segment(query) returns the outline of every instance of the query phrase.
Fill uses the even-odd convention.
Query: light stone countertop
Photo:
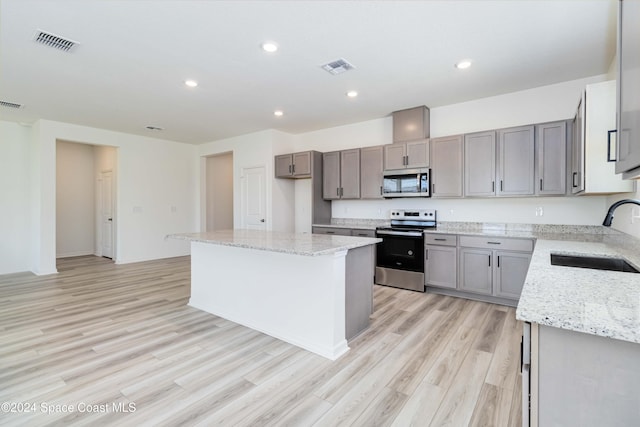
[[[171,234],[167,238],[212,244],[284,253],[296,255],[313,256],[329,255],[338,252],[374,244],[383,240],[377,238],[308,234],[236,229],[211,232]]]
[[[640,274],[550,265],[550,257],[551,253],[575,255],[582,255],[624,258],[636,267],[640,267],[640,252],[631,237],[604,236],[601,242],[594,242],[538,239],[534,251],[516,313],[516,317],[521,320],[559,328],[632,342],[640,344]]]

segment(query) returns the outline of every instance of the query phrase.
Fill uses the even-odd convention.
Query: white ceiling
[[[0,119],[29,123],[41,118],[196,144],[270,128],[297,133],[388,116],[389,112],[421,105],[434,107],[606,73],[615,54],[616,0],[388,1],[236,1],[0,0],[0,100],[24,105],[19,111],[0,106]],[[80,42],[80,46],[68,54],[33,42],[37,28]],[[333,77],[319,66],[343,57],[357,68]],[[264,40],[275,40],[281,48],[271,55],[259,49]],[[453,63],[465,58],[474,60],[469,70],[456,70]],[[182,83],[189,78],[199,81],[199,87],[190,90]],[[345,97],[347,90],[358,90],[356,100]],[[147,131],[146,125],[163,127],[161,132]],[[286,114],[278,119],[272,113],[279,108]]]

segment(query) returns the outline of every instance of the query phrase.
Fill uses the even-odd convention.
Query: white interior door
[[[102,237],[101,252],[103,257],[109,258],[113,259],[114,253],[113,245],[114,239],[113,237],[114,233],[113,221],[114,217],[113,213],[113,174],[111,171],[101,172],[101,231]]]
[[[261,230],[266,230],[266,176],[265,167],[243,168],[242,203],[243,228]]]

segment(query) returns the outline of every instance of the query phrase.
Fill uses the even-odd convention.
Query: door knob
[[[265,219],[260,219],[260,222],[263,223],[265,222]]]
[[[112,218],[108,218],[108,221],[113,221],[113,219]]]

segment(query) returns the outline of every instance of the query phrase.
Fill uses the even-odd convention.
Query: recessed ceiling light
[[[284,112],[283,114],[283,111],[279,110],[275,110],[274,113],[275,116],[279,116],[277,117],[283,116]]]
[[[346,96],[350,98],[354,98],[358,96],[358,92],[354,90],[353,90],[346,92]]]
[[[264,42],[261,46],[262,49],[267,52],[272,53],[277,51],[278,50],[278,46],[276,43],[272,42]]]
[[[472,63],[470,60],[463,60],[453,65],[458,69],[466,69],[470,67]]]
[[[198,82],[194,80],[187,80],[184,82],[186,86],[193,88],[198,86]]]

